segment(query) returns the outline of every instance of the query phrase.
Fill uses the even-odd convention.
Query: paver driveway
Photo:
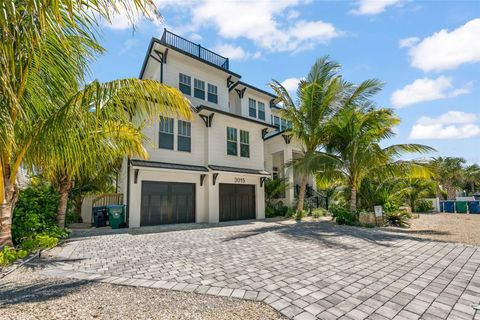
[[[83,238],[71,242],[63,250],[59,261],[45,271],[49,274],[85,279],[93,279],[127,285],[147,286],[264,301],[287,316],[296,319],[420,319],[480,319],[480,311],[475,311],[472,305],[480,303],[480,251],[478,247],[424,240],[396,234],[358,228],[337,226],[329,223],[249,222],[241,224],[227,224],[216,227],[160,232],[162,228],[152,228],[103,236]]]

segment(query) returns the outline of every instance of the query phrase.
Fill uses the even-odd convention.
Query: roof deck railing
[[[218,54],[186,39],[169,31],[165,28],[162,36],[161,41],[187,53],[195,56],[205,61],[227,70],[229,70],[229,59]]]

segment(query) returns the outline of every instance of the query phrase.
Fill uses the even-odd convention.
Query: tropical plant
[[[24,0],[4,1],[0,5],[0,49],[1,53],[0,64],[0,151],[0,245],[12,244],[11,229],[13,208],[18,197],[17,174],[32,146],[46,146],[52,148],[52,144],[62,139],[72,141],[70,157],[82,157],[80,140],[74,141],[74,137],[68,137],[64,134],[77,126],[84,126],[82,116],[88,118],[86,110],[80,108],[83,94],[89,97],[95,96],[94,90],[98,87],[105,89],[108,85],[91,84],[82,94],[72,95],[72,88],[82,88],[83,78],[88,71],[88,64],[95,54],[103,51],[96,38],[97,16],[109,20],[111,15],[123,8],[129,13],[138,10],[148,16],[156,15],[152,0],[85,1],[60,0],[56,1]],[[162,104],[172,97],[165,93],[165,87],[154,83],[136,84],[135,89],[142,89],[131,97],[127,95],[129,90],[121,90],[121,83],[113,82],[110,89],[118,89],[125,101],[117,101],[117,107],[125,105],[131,112],[135,103],[132,99],[139,96],[148,97],[150,110],[155,102]],[[103,96],[98,95],[96,102],[106,102],[108,90],[102,90]],[[75,120],[73,113],[82,109]],[[47,138],[55,136],[54,132],[58,133],[54,141]],[[118,107],[117,115],[121,113]],[[93,104],[98,108],[100,104]]]
[[[435,157],[430,162],[430,166],[431,170],[435,173],[435,178],[438,185],[437,194],[441,195],[440,190],[442,187],[447,193],[447,200],[455,200],[456,194],[457,189],[461,187],[464,180],[464,173],[463,166],[466,162],[466,160],[462,158],[454,157]]]
[[[434,208],[431,202],[431,201],[430,201],[422,199],[415,201],[414,207],[411,209],[417,212],[423,213],[427,212],[431,212]]]
[[[378,179],[393,178],[398,175],[402,176],[406,173],[412,177],[428,177],[430,173],[426,166],[419,162],[398,160],[400,156],[406,153],[428,152],[435,150],[427,146],[415,144],[400,144],[383,147],[379,144],[384,140],[393,136],[392,128],[400,122],[391,109],[376,109],[369,98],[381,89],[381,84],[375,80],[368,80],[353,89],[339,111],[329,124],[329,138],[326,150],[335,156],[335,160],[330,162],[319,174],[336,179],[343,178],[350,192],[349,203],[349,209],[354,213],[357,209],[357,193],[366,177],[377,177]]]
[[[301,182],[298,196],[297,211],[302,211],[304,207],[304,201],[308,175],[315,172],[321,164],[320,159],[317,153],[326,141],[327,136],[324,131],[327,123],[334,114],[343,95],[344,87],[344,83],[339,73],[340,66],[337,62],[330,60],[328,55],[317,60],[310,70],[305,80],[300,81],[297,91],[297,103],[294,103],[289,93],[278,81],[274,80],[269,85],[275,92],[283,106],[280,114],[292,125],[286,130],[286,134],[291,134],[295,140],[299,142],[303,148],[301,157],[291,161],[288,165],[301,175]]]
[[[289,185],[285,178],[275,178],[271,179],[265,180],[264,187],[266,206],[272,206],[273,204],[274,199],[278,198],[285,193],[285,191],[288,187]]]
[[[465,182],[470,190],[471,194],[474,194],[476,190],[477,184],[480,183],[480,165],[476,164],[472,164],[464,168],[464,178]]]
[[[349,210],[349,209],[342,206],[334,206],[330,211],[337,224],[342,225],[354,225],[358,220],[358,216],[356,212],[353,212]]]
[[[397,210],[397,211],[388,212],[384,214],[384,221],[386,225],[398,227],[407,227],[411,226],[409,221],[412,217],[412,215],[406,211],[401,210]]]
[[[431,197],[435,195],[435,191],[436,187],[434,180],[430,179],[414,178],[409,179],[405,179],[403,183],[405,185],[405,189],[402,192],[404,196],[406,201],[412,210],[415,211],[418,207],[418,203],[419,199],[424,198]],[[422,212],[427,212],[425,211],[419,211]]]

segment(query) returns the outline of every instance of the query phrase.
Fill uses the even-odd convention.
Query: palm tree
[[[292,161],[288,165],[302,175],[297,208],[298,213],[303,210],[305,193],[308,178],[308,174],[315,172],[318,167],[318,157],[315,155],[326,141],[326,135],[324,131],[325,125],[331,118],[335,112],[343,95],[344,89],[344,83],[339,72],[340,66],[337,62],[330,60],[328,55],[317,60],[312,67],[305,80],[300,81],[297,92],[297,103],[294,103],[289,93],[278,81],[274,80],[270,83],[270,87],[274,90],[279,100],[284,106],[281,112],[282,116],[291,123],[291,127],[285,131],[291,134],[301,144],[303,148],[301,157]]]
[[[70,103],[66,103],[72,98],[71,91],[81,83],[88,68],[88,64],[95,54],[103,51],[96,39],[97,15],[108,20],[112,12],[118,11],[122,7],[132,6],[148,15],[157,14],[151,10],[152,0],[116,1],[81,1],[63,0],[46,2],[38,0],[3,1],[0,5],[0,52],[0,185],[0,245],[12,245],[11,228],[13,208],[18,197],[17,174],[27,154],[32,146],[52,146],[53,141],[45,138],[55,136],[55,130],[74,128],[82,122],[86,112],[79,113],[77,119],[69,115],[79,95]],[[137,93],[134,97],[142,96],[142,100],[151,102],[139,107],[127,95],[121,95],[125,100],[117,101],[116,106],[125,105],[129,111],[140,109],[141,114],[148,113],[152,116],[165,110],[165,106],[170,105],[175,107],[182,106],[180,113],[188,114],[189,108],[179,93],[153,82],[145,82],[137,85],[134,89]],[[81,157],[81,142],[65,136],[65,130],[54,140],[63,139],[72,141],[70,157]],[[124,87],[117,90],[128,92],[129,88]],[[158,102],[162,110],[152,102]]]
[[[320,174],[337,178],[342,176],[350,191],[349,208],[354,213],[357,209],[357,193],[361,186],[363,180],[368,177],[376,177],[382,179],[386,177],[394,177],[403,172],[408,172],[413,176],[428,176],[428,171],[422,164],[415,162],[398,160],[400,156],[405,153],[433,151],[430,147],[414,144],[400,144],[383,147],[379,144],[382,140],[390,138],[393,134],[392,128],[400,122],[391,109],[375,109],[366,96],[360,99],[355,98],[353,93],[350,98],[345,99],[346,103],[329,124],[328,130],[330,134],[326,149],[336,157]],[[380,83],[369,80],[370,84],[364,83],[357,88],[365,87],[377,88],[377,90],[370,90],[371,94],[381,88]]]
[[[82,176],[92,176],[101,168],[105,168],[121,158],[136,156],[144,158],[149,157],[143,146],[145,138],[142,132],[142,121],[136,124],[130,120],[130,115],[134,114],[139,119],[154,119],[160,114],[175,114],[190,118],[189,106],[178,90],[167,87],[157,82],[133,79],[127,79],[103,83],[93,82],[80,91],[59,108],[67,111],[63,117],[63,123],[69,123],[68,128],[59,123],[54,129],[46,131],[41,137],[42,141],[49,141],[48,145],[41,143],[32,146],[26,156],[26,161],[34,168],[50,180],[52,184],[57,186],[60,197],[57,218],[59,227],[64,227],[69,192],[74,187],[74,181]],[[163,101],[149,94],[151,92],[163,92]]]
[[[462,158],[456,157],[438,157],[432,159],[430,163],[431,170],[436,173],[436,179],[438,186],[437,194],[440,188],[444,188],[447,192],[447,200],[455,200],[457,188],[461,187],[464,180],[464,173],[463,166],[466,162],[466,160]]]
[[[476,183],[480,182],[480,166],[477,164],[473,164],[468,166],[464,169],[464,173],[465,181],[469,186],[472,194],[474,194],[476,190]]]

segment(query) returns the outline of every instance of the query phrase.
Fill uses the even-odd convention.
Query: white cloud
[[[441,115],[437,118],[426,117],[426,116],[420,118],[412,128],[408,139],[461,139],[468,138],[480,135],[480,125],[476,124],[477,119],[477,115],[460,111],[449,111],[446,113]]]
[[[399,4],[403,0],[359,0],[358,3],[358,8],[355,9],[350,12],[357,15],[375,15],[384,12],[387,7]]]
[[[173,0],[154,0],[155,5],[161,9],[170,6],[182,12],[182,19],[176,19],[172,26],[175,32],[185,35],[192,34],[198,34],[201,28],[214,27],[222,38],[232,40],[243,38],[250,40],[258,47],[271,51],[285,51],[296,52],[312,48],[319,43],[324,43],[334,38],[341,36],[342,32],[336,29],[335,25],[320,20],[306,21],[299,18],[300,14],[295,8],[301,5],[309,3],[309,0],[257,0],[233,1],[203,0],[199,1],[187,0],[181,2]],[[119,29],[126,29],[130,27],[128,15],[139,25],[143,20],[142,14],[131,10],[122,10],[119,14],[113,15],[111,24],[105,24],[108,28]],[[161,21],[154,21],[158,26]],[[177,20],[182,20],[180,24]]]
[[[417,37],[408,37],[410,38],[402,39],[399,41],[399,45],[401,48],[404,47],[411,47],[417,43],[420,39]]]
[[[232,60],[238,60],[253,59],[257,59],[261,57],[261,53],[258,51],[254,53],[247,52],[243,48],[239,46],[235,46],[231,44],[221,44],[214,47],[213,50],[223,56],[228,58]]]
[[[123,42],[123,44],[122,47],[119,52],[120,55],[125,53],[127,52],[138,44],[138,42],[137,40],[133,38],[130,38]]]
[[[281,82],[281,84],[287,91],[292,92],[296,92],[296,91],[301,80],[300,78],[288,78]]]
[[[438,78],[434,79],[424,78],[415,80],[412,84],[407,85],[403,88],[395,91],[392,95],[390,100],[393,106],[397,108],[400,108],[421,102],[430,101],[447,98],[452,98],[470,92],[471,83],[461,88],[454,88],[452,84],[452,77],[439,76]]]
[[[480,18],[472,20],[450,32],[444,29],[430,36],[425,38],[409,49],[409,54],[411,58],[411,65],[424,71],[438,71],[454,69],[463,64],[468,63],[480,62]]]
[[[276,1],[272,0],[228,1],[205,0],[191,8],[192,20],[191,29],[197,29],[209,25],[215,27],[221,37],[228,39],[246,38],[254,42],[259,47],[272,51],[296,51],[306,48],[312,48],[315,44],[328,41],[342,34],[337,30],[333,24],[318,20],[314,21],[306,21],[295,18],[289,19],[282,18],[286,11],[305,2],[301,0],[290,0]]]
[[[424,125],[443,124],[459,124],[472,123],[477,120],[477,115],[471,113],[467,113],[460,111],[448,111],[447,113],[443,114],[437,118],[426,117],[426,116],[420,118],[416,123]]]

